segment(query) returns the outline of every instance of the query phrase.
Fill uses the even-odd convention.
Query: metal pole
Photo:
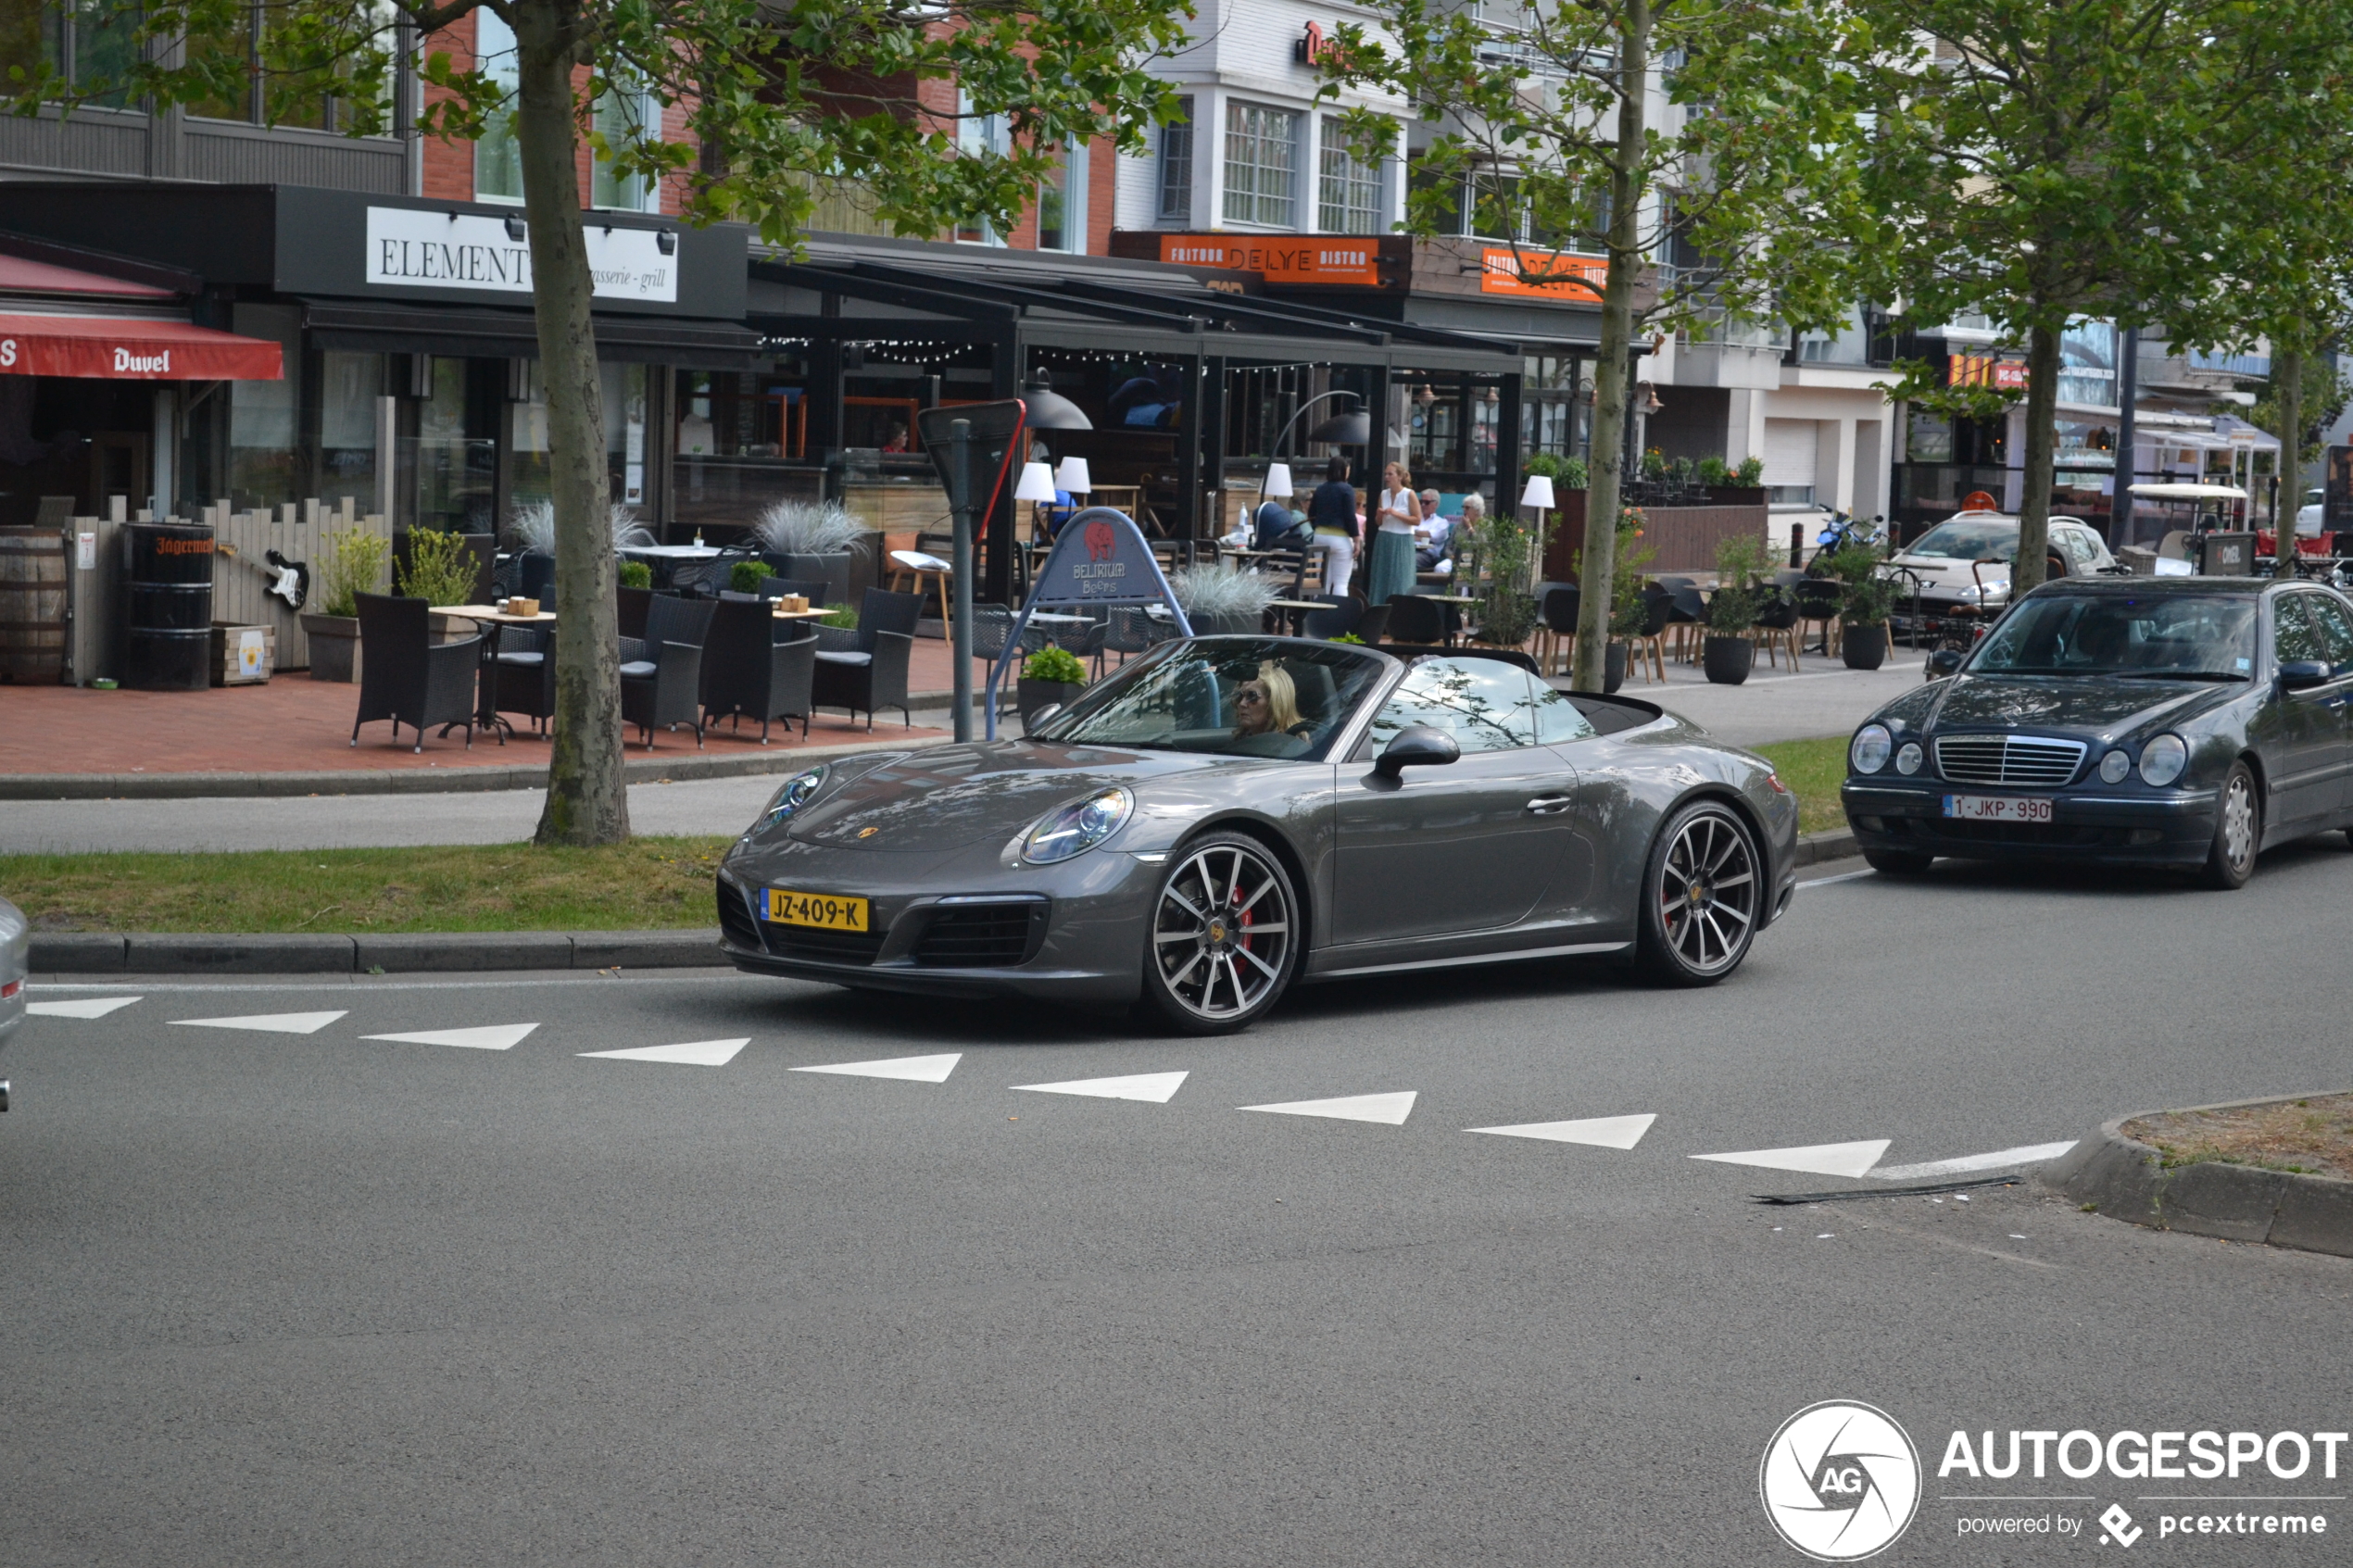
[[[975,477],[973,471],[971,426],[968,420],[958,419],[950,423],[950,436],[958,480],[959,501],[953,515],[953,553],[951,651],[953,661],[953,735],[958,744],[972,741],[973,579],[977,504]]]
[[[2134,507],[2131,486],[2135,477],[2138,328],[2128,326],[2120,329],[2117,370],[2117,381],[2120,413],[2112,486],[2110,544],[2113,549],[2136,543],[2133,533]]]

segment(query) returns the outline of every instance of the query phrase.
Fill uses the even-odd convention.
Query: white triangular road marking
[[[1186,1071],[1013,1086],[1017,1091],[1044,1092],[1165,1104],[1189,1074]]]
[[[1657,1118],[1655,1113],[1626,1116],[1466,1129],[1471,1132],[1580,1144],[1621,1149],[1633,1149]]]
[[[1950,1175],[1959,1175],[2007,1166],[2045,1162],[2064,1155],[2076,1146],[2072,1141],[2030,1146],[1912,1165],[1878,1167],[1868,1173],[1876,1179],[1901,1181],[1923,1180]]]
[[[138,997],[104,997],[28,1003],[28,1015],[87,1019],[97,1019],[144,999]]]
[[[175,1026],[197,1026],[225,1029],[306,1035],[313,1033],[346,1015],[346,1010],[333,1010],[172,1021]]]
[[[1869,1172],[1889,1147],[1892,1140],[1881,1139],[1847,1143],[1695,1155],[1692,1159],[1795,1172],[1858,1178]]]
[[[715,1066],[727,1065],[749,1042],[749,1037],[578,1053],[585,1057],[662,1063]]]
[[[860,1076],[931,1083],[944,1083],[961,1059],[961,1053],[797,1067],[789,1071]]]
[[[1319,1100],[1270,1104],[1239,1108],[1247,1110],[1332,1118],[1400,1125],[1405,1122],[1417,1097],[1417,1090],[1372,1094]]]
[[[421,1044],[479,1049],[505,1050],[521,1042],[540,1025],[536,1022],[522,1023],[362,1036],[364,1040]]]

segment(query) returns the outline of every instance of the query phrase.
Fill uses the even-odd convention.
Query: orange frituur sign
[[[2028,383],[2028,367],[2020,362],[1981,355],[1953,354],[1948,357],[1948,385],[1959,386],[1966,385],[1988,386],[2000,390],[2023,390]]]
[[[1270,283],[1370,287],[1380,287],[1378,242],[1371,237],[1312,236],[1263,238],[1195,234],[1167,234],[1160,237],[1160,260],[1168,263],[1255,272]]]
[[[1481,250],[1480,293],[1522,295],[1539,295],[1554,299],[1580,297],[1600,298],[1607,266],[1606,258],[1554,253],[1516,253],[1509,246],[1487,246]]]

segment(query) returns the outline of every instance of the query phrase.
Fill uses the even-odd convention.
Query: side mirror
[[[1384,748],[1375,762],[1375,772],[1385,779],[1397,780],[1405,767],[1451,764],[1459,759],[1459,746],[1451,735],[1430,727],[1416,725],[1405,728]]]
[[[1963,655],[1960,650],[1949,648],[1940,648],[1933,651],[1929,658],[1929,668],[1936,678],[1947,677],[1958,672],[1963,661]]]
[[[2284,691],[2295,691],[2324,684],[2334,677],[2330,666],[2321,661],[2289,661],[2279,665],[2277,671],[2278,684]]]

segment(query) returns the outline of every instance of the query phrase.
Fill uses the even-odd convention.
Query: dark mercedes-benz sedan
[[[2220,888],[2244,885],[2261,849],[2353,823],[2353,601],[2317,583],[2216,578],[2069,580],[2045,584],[2019,600],[1949,678],[1934,682],[1881,709],[1853,734],[1842,801],[1867,860],[1883,872],[1918,873],[1938,857],[2142,864],[2191,870]]]

